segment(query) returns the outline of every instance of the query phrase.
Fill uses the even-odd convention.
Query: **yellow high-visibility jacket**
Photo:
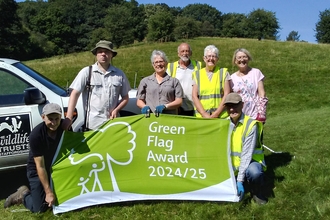
[[[263,124],[260,122],[249,117],[249,116],[245,115],[243,124],[239,123],[238,125],[233,132],[231,138],[231,155],[232,163],[235,174],[236,176],[238,173],[241,159],[241,155],[243,144],[245,139],[251,131],[252,127],[257,124],[258,132],[258,140],[256,145],[251,159],[262,164],[265,171],[266,167],[266,164],[264,158],[264,153],[261,142],[260,138],[262,133],[263,128]]]
[[[169,75],[175,78],[176,74],[176,71],[179,64],[179,61],[175,61],[177,62],[169,63],[167,67],[167,71],[168,75]],[[200,69],[202,65],[200,61],[191,60],[191,64],[193,65],[195,71]]]
[[[222,100],[224,93],[225,77],[226,79],[227,68],[223,68],[215,67],[211,82],[208,78],[207,73],[205,68],[198,70],[193,73],[193,77],[196,82],[198,89],[198,96],[201,103],[203,107],[208,113],[212,114],[219,106]],[[224,118],[228,117],[227,111],[223,111],[219,116],[220,118]],[[195,117],[202,117],[200,113],[199,113],[195,106]]]

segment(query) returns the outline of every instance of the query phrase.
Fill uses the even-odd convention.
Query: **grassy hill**
[[[330,190],[328,185],[330,178],[329,172],[330,164],[330,139],[328,135],[329,127],[326,123],[330,111],[329,94],[330,89],[328,71],[330,45],[314,44],[299,42],[288,42],[262,41],[247,39],[202,38],[187,41],[193,48],[193,59],[202,60],[204,47],[212,43],[220,49],[220,57],[219,66],[228,68],[231,73],[237,70],[231,63],[233,53],[237,48],[244,47],[250,51],[254,59],[250,66],[261,69],[265,76],[265,88],[269,100],[267,120],[265,127],[264,143],[273,150],[284,152],[279,154],[266,151],[266,161],[268,165],[267,176],[267,188],[266,192],[269,197],[269,204],[260,207],[247,199],[240,203],[191,202],[177,201],[165,201],[142,203],[116,204],[89,208],[76,212],[64,213],[61,217],[69,219],[212,219],[330,219]],[[160,44],[139,44],[117,49],[118,53],[112,63],[127,74],[133,88],[135,74],[137,74],[137,86],[142,76],[150,75],[153,71],[150,59],[151,52],[155,49],[163,50],[171,61],[177,60],[177,47],[179,43],[164,43]],[[95,62],[94,57],[90,51],[45,59],[25,62],[29,66],[42,73],[63,87],[70,84],[80,69]],[[1,215],[10,219],[35,219],[35,215],[23,213],[13,213],[6,211],[0,211]],[[50,212],[38,217],[47,219],[54,218]]]

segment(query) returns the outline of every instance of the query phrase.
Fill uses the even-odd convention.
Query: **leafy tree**
[[[119,48],[122,45],[132,44],[134,41],[134,29],[132,25],[133,21],[131,14],[131,12],[127,5],[114,5],[108,9],[108,14],[105,19],[105,28],[109,30],[110,36],[109,36],[114,45]]]
[[[232,37],[243,38],[247,36],[246,17],[244,14],[234,13],[230,13],[223,15],[223,25],[221,37]]]
[[[316,33],[315,37],[316,37],[318,43],[330,43],[330,10],[327,9],[319,14],[319,20],[316,24]]]
[[[185,7],[184,7],[182,11],[181,16],[188,17],[190,17],[194,19],[203,23],[203,25],[207,25],[204,29],[208,29],[212,26],[214,27],[214,31],[208,32],[204,32],[203,36],[220,36],[222,27],[222,14],[215,8],[209,5],[205,4],[190,4]]]
[[[94,0],[54,0],[46,2],[41,1],[33,2],[26,2],[22,3],[21,11],[21,15],[25,24],[34,36],[32,39],[40,44],[52,46],[53,55],[75,52],[85,50],[89,50],[90,40],[94,30],[101,28],[104,28],[104,19],[107,14],[107,9],[114,4],[120,4],[126,2],[125,0],[107,1],[109,0],[98,0],[96,5]],[[34,16],[30,16],[31,13]],[[33,7],[30,5],[34,4]]]
[[[286,41],[299,41],[300,36],[297,31],[291,31],[287,37],[286,36]]]
[[[279,27],[278,20],[276,17],[274,12],[263,10],[265,9],[258,9],[249,13],[247,17],[246,24],[248,36],[246,37],[252,38],[256,38],[260,40],[263,39],[271,39],[276,40]]]
[[[110,39],[110,29],[104,28],[95,28],[90,34],[90,41],[87,46],[89,49],[90,50],[95,47],[95,45],[98,41],[103,40],[108,40],[112,41],[112,39]]]
[[[131,13],[132,21],[131,27],[133,28],[134,40],[140,41],[144,40],[145,37],[147,33],[147,25],[146,16],[144,8],[144,5],[139,5],[137,1],[133,0],[131,0],[131,1],[128,5],[130,9]]]
[[[159,3],[155,4],[147,4],[143,5],[145,17],[145,18],[148,23],[148,19],[152,16],[158,13],[163,12],[167,12],[171,13],[173,17],[175,17],[179,15],[181,11],[181,8],[169,7],[167,4],[163,3]]]
[[[150,41],[155,41],[166,42],[174,40],[173,32],[175,25],[175,20],[170,12],[166,11],[162,11],[150,16],[148,22],[148,30],[147,39]]]
[[[48,57],[54,55],[55,47],[56,45],[48,39],[46,35],[39,32],[39,28],[37,25],[38,20],[38,16],[44,12],[47,8],[48,2],[37,0],[39,1],[28,1],[22,2],[18,4],[18,16],[20,17],[23,27],[29,32],[30,36],[31,50],[34,52],[30,54],[29,58],[34,59],[44,57]]]
[[[193,38],[199,36],[201,36],[201,22],[197,21],[196,20],[192,18],[184,17],[178,16],[175,21],[175,25],[174,34],[176,39],[186,39]]]
[[[28,50],[29,48],[29,36],[26,30],[22,26],[19,18],[17,12],[18,7],[17,3],[13,0],[0,0],[0,57],[5,57],[19,59],[24,59],[29,52]]]
[[[208,21],[204,21],[201,26],[201,35],[204,36],[214,36],[216,35],[216,31],[213,24]]]

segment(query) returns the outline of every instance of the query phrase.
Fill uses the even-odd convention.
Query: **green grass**
[[[330,140],[327,122],[330,110],[328,63],[330,45],[314,44],[299,42],[288,42],[260,41],[248,39],[200,38],[188,41],[193,49],[193,58],[201,60],[205,46],[212,44],[216,45],[220,50],[221,57],[219,62],[221,67],[228,67],[231,73],[237,69],[231,64],[232,53],[239,47],[244,47],[252,53],[254,60],[250,65],[260,69],[266,77],[265,84],[266,93],[269,99],[267,123],[265,125],[264,143],[273,150],[285,152],[281,154],[273,154],[266,150],[266,162],[268,163],[266,192],[269,197],[269,203],[264,206],[258,206],[247,198],[242,203],[226,203],[187,201],[160,201],[119,203],[87,208],[77,211],[68,212],[60,215],[61,219],[231,219],[330,219],[330,189],[328,185],[330,181]],[[177,47],[179,43],[164,43],[162,44],[140,44],[118,49],[118,54],[114,61],[114,65],[122,69],[128,76],[133,88],[134,74],[138,73],[138,80],[152,73],[150,58],[152,49],[160,49],[166,52],[171,62],[177,59]],[[64,56],[24,62],[45,75],[62,86],[66,86],[67,81],[71,82],[81,68],[94,62],[94,58],[90,51],[78,54],[69,54]],[[0,211],[1,219],[59,219],[50,212],[40,215],[23,212],[10,212],[25,207],[17,206]],[[5,201],[1,200],[0,207]]]

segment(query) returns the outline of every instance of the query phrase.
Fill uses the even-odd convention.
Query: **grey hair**
[[[154,61],[154,60],[156,56],[160,56],[164,61],[164,62],[168,63],[168,59],[166,55],[163,51],[159,50],[154,50],[151,55],[151,62],[153,65]]]
[[[235,64],[236,58],[236,56],[238,52],[242,52],[246,54],[248,58],[249,61],[252,61],[252,57],[250,52],[244,48],[237,48],[239,49],[235,50],[234,55],[233,53],[232,63]]]
[[[212,45],[209,45],[205,47],[204,51],[204,55],[205,57],[207,53],[210,52],[215,53],[218,58],[219,58],[219,50],[216,46]]]
[[[192,53],[192,51],[191,46],[187,43],[182,43],[178,46],[177,50],[179,54],[180,50],[180,48],[182,44],[184,44],[188,45],[190,53]]]

